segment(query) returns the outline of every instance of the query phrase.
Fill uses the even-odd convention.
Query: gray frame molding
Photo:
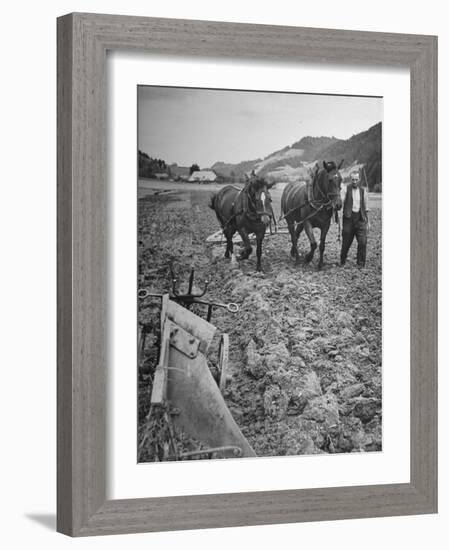
[[[437,37],[429,36],[272,26],[75,13],[58,18],[58,407],[58,444],[57,531],[74,536],[187,529],[430,513],[437,511]],[[105,114],[106,100],[105,55],[112,48],[181,55],[372,64],[409,67],[411,72],[411,477],[411,483],[352,487],[119,500],[106,501],[106,403],[105,388],[107,364],[106,341],[107,304],[105,287],[107,230],[106,207]]]

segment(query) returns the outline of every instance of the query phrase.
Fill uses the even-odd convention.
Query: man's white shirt
[[[352,191],[352,212],[360,212],[360,188],[358,187],[355,188],[350,184],[343,186],[341,190],[341,195],[342,203],[344,204],[346,198],[346,194],[348,189]],[[365,188],[365,207],[368,212],[368,194]]]

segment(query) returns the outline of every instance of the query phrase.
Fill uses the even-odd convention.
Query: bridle
[[[315,175],[314,180],[312,186],[312,199],[310,202],[311,206],[316,210],[329,209],[334,208],[334,201],[339,195],[338,191],[330,193],[329,190],[326,194],[319,185],[318,177],[319,171]],[[315,190],[319,191],[319,196],[318,200],[315,199],[314,194]],[[333,177],[331,178],[328,176],[329,181],[333,180]]]
[[[276,221],[272,208],[268,212],[266,209],[261,211],[257,209],[257,205],[256,202],[251,195],[249,191],[251,187],[251,183],[250,183],[238,192],[239,193],[232,203],[231,209],[234,210],[237,200],[242,193],[246,196],[248,200],[248,204],[254,208],[250,212],[249,209],[243,209],[242,211],[236,212],[234,211],[233,215],[226,221],[222,228],[223,232],[225,231],[228,226],[239,214],[243,214],[251,220],[255,220],[260,219],[264,214],[270,218],[270,232],[271,230],[271,220],[273,220],[276,227]],[[270,195],[267,190],[266,194]]]
[[[265,215],[271,219],[275,217],[274,216],[272,209],[267,210],[266,205],[267,204],[261,203],[265,205],[263,210],[258,210],[257,206],[257,202],[250,193],[251,185],[250,183],[247,187],[242,190],[242,193],[245,193],[248,200],[248,204],[253,208],[247,212],[244,213],[251,218],[256,219],[260,218]],[[269,197],[268,189],[267,191],[260,191],[264,192],[267,197]]]
[[[304,203],[291,209],[286,213],[285,213],[279,218],[278,222],[285,218],[295,211],[300,210],[310,204],[314,211],[305,218],[297,223],[299,224],[304,224],[304,222],[313,217],[319,212],[324,209],[329,210],[331,209],[336,211],[334,207],[333,200],[334,198],[338,197],[339,193],[326,193],[320,188],[317,180],[319,172],[318,170],[314,175],[312,185],[312,199],[307,201]],[[321,195],[317,201],[313,195],[316,188]],[[334,178],[329,178],[330,180]]]

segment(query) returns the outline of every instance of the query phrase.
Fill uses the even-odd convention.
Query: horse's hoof
[[[244,260],[248,259],[252,251],[252,250],[248,251],[247,251],[240,254],[239,258],[240,260]]]

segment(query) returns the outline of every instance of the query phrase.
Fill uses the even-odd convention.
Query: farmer
[[[351,172],[351,183],[342,187],[341,194],[343,209],[343,219],[342,242],[340,261],[341,265],[344,265],[350,248],[355,237],[357,241],[357,264],[360,268],[365,266],[367,241],[367,230],[369,226],[368,217],[368,195],[365,188],[360,186],[360,176],[358,172]]]

